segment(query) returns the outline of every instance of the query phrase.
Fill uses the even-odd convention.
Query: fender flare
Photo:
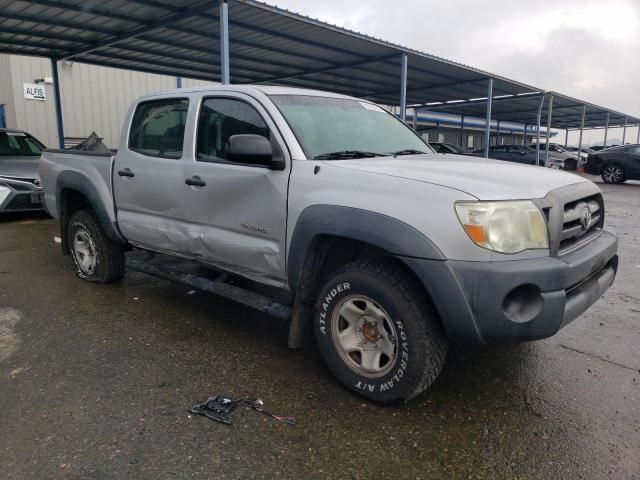
[[[291,238],[287,264],[287,274],[290,288],[295,293],[298,288],[301,274],[304,270],[314,239],[322,235],[330,235],[364,242],[382,249],[393,255],[438,260],[445,260],[444,255],[430,239],[410,225],[384,214],[357,208],[322,204],[307,207],[299,216]]]
[[[66,211],[66,201],[63,201],[62,191],[66,189],[77,191],[85,197],[93,209],[101,225],[108,237],[117,242],[126,244],[126,240],[122,237],[114,221],[110,217],[108,212],[96,188],[88,177],[78,172],[72,171],[64,171],[59,174],[56,183],[56,198],[59,199],[58,206],[58,216],[61,226],[61,236],[63,251],[68,252],[67,237],[66,232],[69,214]]]

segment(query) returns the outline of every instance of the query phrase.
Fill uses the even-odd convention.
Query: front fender
[[[423,234],[411,226],[394,218],[376,212],[350,207],[330,205],[314,205],[304,209],[298,218],[290,243],[287,265],[287,275],[291,290],[295,292],[299,284],[299,279],[314,240],[318,235],[331,235],[360,241],[380,248],[393,255],[438,260],[444,260],[442,252]]]

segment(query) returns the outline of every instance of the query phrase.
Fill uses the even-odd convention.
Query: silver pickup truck
[[[190,259],[288,292],[292,299],[289,343],[293,348],[304,345],[313,332],[328,368],[346,387],[383,404],[406,401],[427,389],[441,372],[449,341],[473,344],[534,340],[551,336],[581,314],[601,296],[614,281],[618,263],[616,236],[603,230],[605,206],[597,185],[574,174],[465,156],[438,156],[416,133],[384,109],[367,101],[325,92],[280,87],[218,86],[180,90],[142,97],[132,105],[124,123],[119,148],[115,154],[48,150],[42,154],[40,169],[47,211],[60,221],[63,253],[71,255],[81,279],[105,283],[121,279],[125,272],[125,252],[133,247]]]

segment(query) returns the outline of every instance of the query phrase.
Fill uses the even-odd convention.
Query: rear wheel
[[[438,321],[436,312],[417,283],[398,262],[390,259],[376,259],[348,264],[333,275],[325,285],[320,294],[315,317],[314,328],[319,347],[327,366],[340,382],[348,388],[372,400],[387,404],[404,402],[416,396],[425,390],[435,381],[444,364],[448,344]]]
[[[601,177],[604,182],[610,184],[614,184],[623,183],[626,179],[624,170],[621,166],[613,164],[605,166],[601,173]]]
[[[125,268],[125,258],[123,245],[113,241],[106,235],[93,211],[89,210],[82,210],[74,212],[69,220],[68,241],[77,275],[81,278],[89,281],[101,283],[109,283],[119,280],[124,276]]]

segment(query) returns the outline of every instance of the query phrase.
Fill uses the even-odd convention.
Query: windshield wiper
[[[312,158],[315,160],[323,160],[344,159],[348,159],[369,158],[379,156],[385,156],[384,154],[373,152],[364,151],[356,150],[347,150],[343,151],[339,151],[327,153],[319,155]]]
[[[395,152],[394,151],[391,155],[395,156],[393,157],[404,155],[425,154],[426,152],[414,149],[405,149]]]

